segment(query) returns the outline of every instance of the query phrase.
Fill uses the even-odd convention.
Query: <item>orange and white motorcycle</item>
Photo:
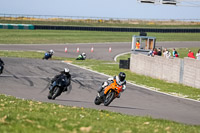
[[[120,87],[116,82],[116,80],[112,80],[115,81],[106,87],[99,93],[98,94],[95,99],[94,102],[96,105],[101,105],[99,104],[104,103],[104,106],[108,106],[115,98],[119,96],[120,92],[122,92],[122,84]]]

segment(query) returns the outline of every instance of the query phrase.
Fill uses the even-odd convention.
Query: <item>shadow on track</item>
[[[71,102],[78,103],[94,103],[92,102],[85,101],[73,100],[66,100],[60,99],[56,99],[54,100],[61,101]]]
[[[110,108],[114,108],[123,109],[136,110],[144,110],[146,109],[132,107],[128,107],[124,106],[125,107],[121,106],[110,106],[98,105],[98,106]],[[69,102],[80,103],[89,103],[92,104],[90,103],[95,104],[92,102],[85,101],[73,100],[66,100],[60,99],[56,99],[54,100],[61,101]]]
[[[129,107],[117,106],[108,106],[106,107],[115,108],[124,109],[137,110],[135,109],[140,110],[144,110],[146,109],[137,108]]]

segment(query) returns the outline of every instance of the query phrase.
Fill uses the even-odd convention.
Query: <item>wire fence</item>
[[[135,24],[142,23],[140,22],[147,23],[158,23],[162,24],[179,23],[180,25],[180,22],[185,23],[200,24],[200,19],[156,19],[138,18],[116,18],[104,17],[100,17],[76,16],[68,16],[50,15],[38,15],[20,14],[0,14],[0,21],[38,21],[58,22],[75,22],[94,23],[115,23],[120,23]]]

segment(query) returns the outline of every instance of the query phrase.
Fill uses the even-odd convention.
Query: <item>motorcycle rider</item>
[[[77,60],[85,60],[86,58],[86,53],[82,53],[78,56]]]
[[[49,54],[53,55],[54,53],[55,52],[51,49],[49,52]]]
[[[49,51],[48,52],[50,56],[49,58],[51,58],[54,53],[54,51],[52,49]]]
[[[4,63],[2,59],[0,57],[0,65],[2,68],[0,73],[2,73],[4,68]]]
[[[68,68],[64,68],[64,70],[60,72],[60,74],[55,76],[51,81],[51,84],[52,84],[56,83],[53,81],[55,81],[60,78],[60,77],[65,76],[66,78],[69,82],[67,83],[70,83],[66,86],[69,86],[71,83],[71,76],[70,72]],[[50,89],[51,90],[54,85],[51,85]],[[66,91],[68,90],[67,87],[63,90]]]
[[[43,59],[47,59],[51,58],[54,53],[54,52],[51,48],[51,50],[46,52],[44,57],[43,58]]]
[[[84,60],[86,59],[86,55],[87,54],[83,53],[81,55]]]
[[[99,95],[101,91],[105,89],[104,88],[111,84],[115,79],[116,81],[116,83],[120,86],[122,86],[122,93],[126,88],[126,82],[125,77],[126,79],[126,74],[124,72],[120,72],[118,76],[115,76],[111,78],[108,78],[108,81],[103,82],[102,85],[98,91]],[[117,98],[120,98],[121,94],[120,92]]]

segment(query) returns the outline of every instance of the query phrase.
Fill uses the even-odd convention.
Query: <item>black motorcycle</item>
[[[52,99],[53,100],[57,97],[61,95],[62,92],[68,91],[70,84],[70,79],[68,79],[64,76],[62,76],[60,77],[50,85],[49,90],[48,99]]]
[[[3,72],[4,66],[4,64],[0,64],[0,74],[4,73]]]

